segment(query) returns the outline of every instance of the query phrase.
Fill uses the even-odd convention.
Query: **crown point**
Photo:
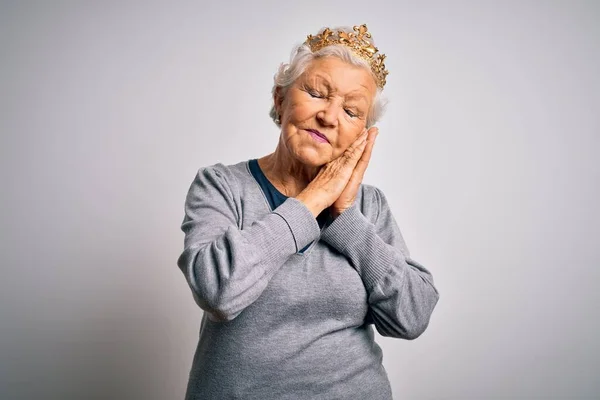
[[[380,54],[375,55],[380,50],[369,41],[364,38],[372,38],[366,24],[352,27],[354,32],[349,32],[339,31],[335,33],[329,28],[324,28],[322,32],[316,36],[308,35],[305,44],[309,46],[311,51],[315,52],[329,45],[344,45],[352,49],[356,55],[362,58],[368,62],[377,80],[377,84],[381,89],[385,85],[388,72],[385,68],[383,61],[386,55]]]

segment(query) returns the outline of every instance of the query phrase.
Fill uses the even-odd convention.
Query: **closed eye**
[[[311,97],[316,98],[323,98],[325,97],[317,92],[308,90],[310,91],[308,91],[308,92]]]
[[[349,116],[353,118],[359,116],[351,111],[353,110],[346,109],[345,110],[345,111]]]

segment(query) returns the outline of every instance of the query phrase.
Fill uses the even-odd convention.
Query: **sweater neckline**
[[[250,164],[254,159],[249,159],[241,163],[245,166],[245,171],[249,180],[250,178],[255,186],[262,196],[266,206],[269,211],[274,212],[260,184],[252,173],[251,169]],[[299,252],[295,253],[294,256],[301,257],[308,257],[312,251],[319,239],[313,241],[303,253]],[[321,233],[332,223],[332,219],[328,213],[324,223],[320,228]],[[289,197],[282,194],[275,188],[275,189],[279,194],[287,199]],[[258,165],[260,172],[264,177],[264,174]],[[266,181],[271,185],[270,181]]]
[[[266,176],[263,171],[258,162],[258,159],[250,159],[247,163],[249,171],[251,174],[253,179],[255,179],[254,175],[252,174],[251,167],[252,169],[251,164],[254,164],[255,168],[255,169],[269,187],[271,189],[279,196],[284,199],[286,199],[290,196],[287,196],[280,192]]]

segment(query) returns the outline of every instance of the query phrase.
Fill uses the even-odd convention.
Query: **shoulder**
[[[197,171],[197,176],[206,176],[208,177],[213,176],[218,177],[224,179],[231,177],[233,173],[232,169],[233,169],[235,165],[227,165],[219,162],[216,163],[199,167]]]
[[[216,211],[230,216],[239,223],[241,214],[242,204],[241,198],[244,191],[244,180],[240,172],[245,167],[243,162],[228,165],[220,162],[212,164],[199,167],[189,188],[185,201],[186,207],[189,211],[202,209]]]
[[[243,184],[244,180],[243,181],[244,176],[248,174],[247,169],[247,160],[231,164],[226,164],[219,162],[204,166],[198,168],[195,178],[195,182],[202,182],[209,184],[220,186],[224,185],[229,187],[233,190]]]
[[[188,196],[188,201],[194,201],[199,198],[214,201],[226,200],[227,202],[234,203],[239,197],[240,191],[240,180],[237,176],[236,171],[239,167],[237,164],[229,165],[220,162],[203,166],[198,168],[189,189]]]

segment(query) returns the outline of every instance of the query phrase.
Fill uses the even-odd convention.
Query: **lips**
[[[329,142],[328,138],[323,134],[317,130],[311,129],[305,129],[309,132],[311,132],[315,134],[320,137],[321,137]]]

